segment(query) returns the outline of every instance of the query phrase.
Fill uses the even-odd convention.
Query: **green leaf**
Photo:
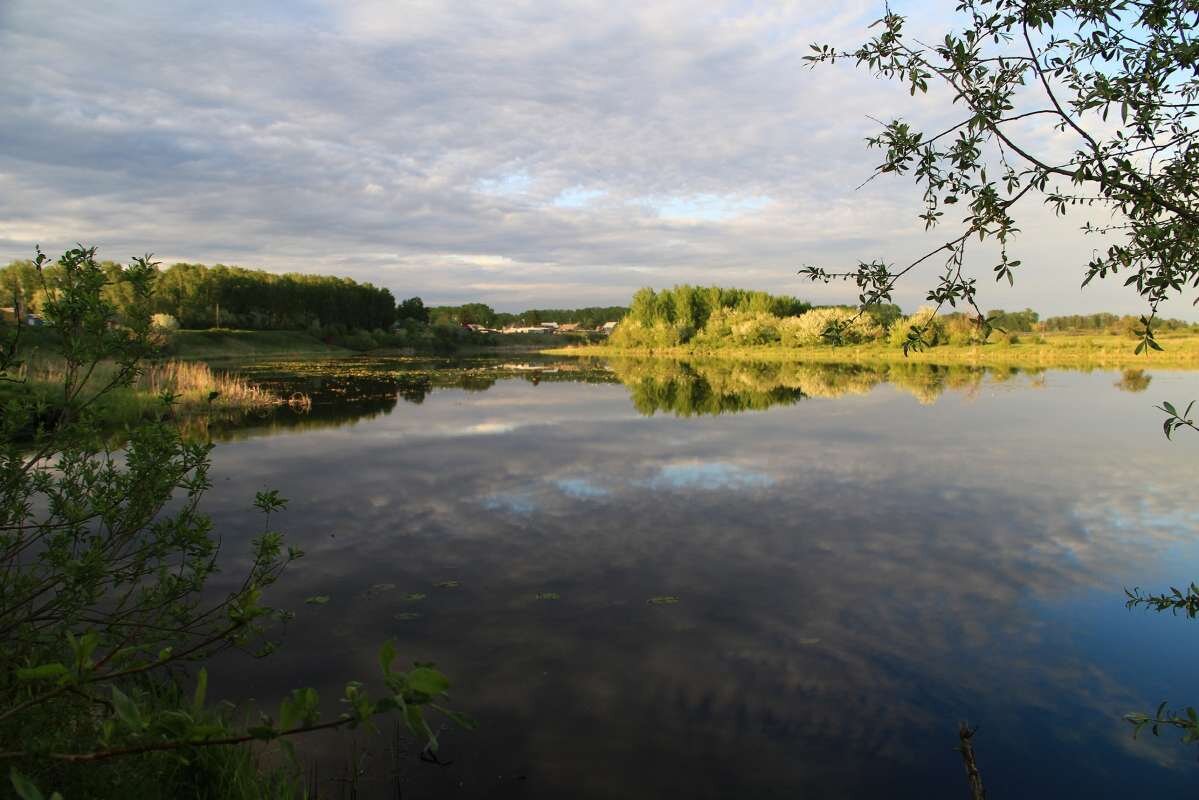
[[[449,681],[440,671],[426,667],[422,667],[411,670],[407,675],[409,687],[417,691],[433,696],[443,693],[449,689]]]
[[[314,595],[305,599],[304,603],[311,605],[324,605],[328,603],[330,599],[330,595]]]
[[[387,640],[381,647],[379,653],[379,661],[381,668],[385,675],[390,674],[391,670],[391,666],[395,659],[396,655],[396,647],[393,640]]]
[[[28,681],[49,680],[58,678],[69,674],[69,671],[63,663],[55,662],[30,668],[21,668],[16,671],[17,678],[22,681]]]
[[[193,714],[198,717],[203,711],[206,697],[208,678],[206,668],[202,667],[199,671],[197,678],[197,682],[193,696]]]
[[[10,769],[10,780],[18,796],[24,800],[44,800],[44,795],[32,782],[14,767]]]
[[[438,740],[425,719],[420,706],[409,705],[405,708],[404,715],[407,726],[412,733],[426,742],[427,746],[432,752],[436,752],[438,748]]]
[[[144,726],[138,707],[131,699],[115,686],[112,686],[112,700],[114,709],[121,722],[131,729],[141,730]]]

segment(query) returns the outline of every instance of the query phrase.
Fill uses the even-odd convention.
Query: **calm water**
[[[1140,796],[1194,791],[1198,752],[1168,737],[1133,740],[1122,713],[1199,701],[1199,633],[1193,620],[1124,609],[1123,586],[1163,587],[1199,578],[1199,513],[1192,496],[1199,439],[1164,440],[1154,403],[1199,397],[1199,373],[994,374],[901,367],[886,371],[768,365],[592,364],[547,373],[483,363],[392,363],[363,360],[341,364],[265,366],[254,374],[302,373],[275,384],[310,391],[317,405],[308,418],[275,420],[220,434],[209,506],[232,555],[259,523],[248,510],[254,490],[273,486],[292,501],[277,523],[306,553],[271,598],[297,613],[278,655],[260,662],[238,657],[221,664],[214,691],[275,704],[283,688],[314,684],[333,703],[347,677],[376,683],[378,643],[393,636],[404,659],[434,661],[455,680],[454,704],[482,721],[478,732],[444,731],[444,768],[389,754],[393,737],[341,734],[306,743],[331,797],[353,752],[365,768],[366,796],[394,796],[397,773],[406,797],[965,797],[966,788],[955,739],[959,719],[978,725],[978,759],[991,798]],[[316,593],[332,598],[324,607],[303,604]]]

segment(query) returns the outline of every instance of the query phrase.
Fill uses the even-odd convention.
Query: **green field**
[[[1047,333],[1029,335],[1019,343],[991,343],[984,345],[941,345],[905,355],[900,347],[882,343],[864,345],[791,347],[775,345],[756,347],[719,347],[623,348],[601,345],[549,349],[541,352],[551,355],[564,356],[616,357],[621,356],[722,359],[822,363],[871,364],[904,362],[911,363],[1005,367],[1084,369],[1162,368],[1173,369],[1199,369],[1199,334],[1160,335],[1159,342],[1164,350],[1135,355],[1136,340],[1124,335]]]

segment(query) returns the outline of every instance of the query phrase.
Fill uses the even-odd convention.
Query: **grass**
[[[113,423],[129,422],[156,415],[164,410],[162,398],[165,392],[175,395],[171,412],[178,416],[209,414],[234,415],[250,411],[262,411],[286,404],[303,405],[306,398],[296,397],[285,399],[237,376],[213,369],[203,362],[172,360],[144,364],[141,371],[130,386],[113,389],[97,401],[97,411],[101,419]],[[53,406],[61,394],[66,374],[64,360],[34,355],[27,358],[14,377],[25,381],[24,385],[10,385],[6,391],[29,391]],[[115,364],[100,364],[93,373],[83,392],[84,398],[108,385],[118,373]]]
[[[1122,335],[1051,333],[1047,334],[1023,334],[1020,343],[991,343],[984,345],[944,345],[905,355],[901,348],[884,343],[838,346],[825,345],[795,348],[774,345],[751,347],[702,348],[690,346],[662,348],[625,348],[603,345],[557,348],[542,351],[546,355],[607,357],[640,356],[679,358],[732,359],[773,362],[778,361],[815,363],[864,364],[906,363],[1003,367],[1085,369],[1161,368],[1172,369],[1199,369],[1199,334],[1164,335],[1158,339],[1164,350],[1141,355],[1134,354],[1136,340]]]

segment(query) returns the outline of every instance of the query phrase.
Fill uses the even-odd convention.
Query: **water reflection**
[[[973,394],[987,381],[1004,382],[1018,375],[1026,375],[1036,379],[1044,370],[995,369],[967,366],[944,366],[910,363],[868,365],[809,364],[780,362],[770,363],[717,360],[678,361],[659,359],[618,359],[611,362],[616,377],[629,388],[636,408],[646,415],[664,411],[680,416],[687,416],[761,410],[774,406],[793,404],[806,397],[834,398],[868,393],[881,384],[888,383],[910,394],[923,404],[933,404],[947,389]]]
[[[453,767],[427,770],[405,761],[405,796],[636,797],[960,797],[964,792],[952,739],[959,718],[981,724],[980,759],[993,797],[1103,796],[1189,790],[1198,774],[1191,752],[1165,740],[1131,741],[1119,714],[1196,694],[1192,674],[1147,668],[1141,653],[1170,653],[1178,664],[1193,664],[1199,649],[1175,621],[1126,613],[1121,586],[1169,584],[1199,571],[1192,539],[1199,520],[1167,476],[1194,474],[1187,451],[1162,441],[1144,397],[1115,391],[1112,373],[1020,375],[969,370],[620,362],[580,367],[585,382],[566,380],[548,364],[497,374],[485,393],[430,373],[430,393],[358,423],[218,447],[215,474],[243,489],[213,495],[219,530],[253,532],[243,510],[254,487],[276,486],[293,502],[281,523],[308,554],[274,600],[300,613],[280,659],[236,664],[240,696],[272,697],[280,686],[313,681],[331,698],[345,677],[371,678],[377,642],[395,635],[408,659],[436,659],[456,680],[455,704],[483,719],[479,732],[443,736]],[[1175,374],[1176,394],[1199,394],[1199,380]],[[821,401],[766,403],[783,390]],[[694,417],[738,407],[765,413]],[[311,594],[330,594],[328,606],[304,606]],[[369,596],[364,589],[380,583],[397,589]],[[426,592],[418,608],[402,596]],[[327,751],[345,754],[343,738]]]

